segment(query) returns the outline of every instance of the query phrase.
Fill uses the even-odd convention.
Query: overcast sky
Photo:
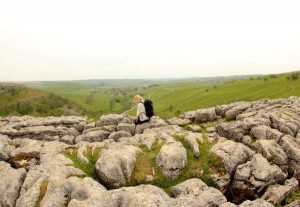
[[[300,70],[300,1],[295,0],[143,0],[6,0],[0,0],[0,81],[59,80],[118,78],[156,78],[210,76],[248,74],[266,74]]]

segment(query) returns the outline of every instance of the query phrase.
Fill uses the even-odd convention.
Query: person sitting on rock
[[[140,95],[136,95],[134,98],[134,102],[137,103],[137,110],[136,119],[134,121],[135,125],[142,124],[150,121],[150,119],[151,118],[147,117],[143,99]]]

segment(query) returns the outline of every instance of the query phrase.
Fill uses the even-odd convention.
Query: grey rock
[[[296,138],[300,139],[300,130],[299,130],[296,136]]]
[[[280,144],[288,157],[290,159],[294,160],[298,162],[300,161],[300,145],[296,140],[296,139],[288,135],[286,135],[281,139],[279,144]]]
[[[255,144],[256,151],[257,153],[261,153],[268,161],[280,166],[282,166],[287,165],[288,161],[288,157],[287,156],[283,150],[277,142],[273,140],[257,140]]]
[[[222,204],[218,207],[237,207],[237,205],[229,202],[227,202]]]
[[[125,137],[130,137],[132,136],[129,132],[125,131],[116,131],[118,132],[113,132],[109,135],[108,139],[112,139],[116,141],[118,141],[120,138]]]
[[[250,133],[256,138],[259,139],[266,139],[273,140],[277,142],[278,142],[283,135],[281,132],[276,129],[271,129],[270,127],[266,126],[262,125],[264,126],[259,126],[252,128]]]
[[[244,201],[241,205],[240,203],[239,207],[273,207],[275,206],[270,203],[262,199],[257,199],[253,201],[246,200],[248,201]]]
[[[214,106],[213,108],[205,109],[200,109],[196,111],[195,116],[195,122],[202,123],[213,121],[217,119],[217,115],[216,114]]]
[[[244,164],[238,166],[234,176],[234,180],[232,185],[232,189],[236,192],[246,192],[250,195],[244,194],[245,197],[254,195],[260,192],[270,185],[283,182],[286,179],[287,175],[281,171],[279,167],[275,165],[270,165],[266,159],[260,154],[255,154],[251,160]]]
[[[245,135],[249,132],[242,127],[242,122],[237,121],[239,122],[223,123],[219,124],[217,127],[217,134],[218,132],[219,136],[224,137],[231,140],[239,142],[243,139],[244,135]]]
[[[60,141],[70,145],[73,145],[75,141],[75,137],[71,135],[67,135],[63,136],[60,140]]]
[[[111,145],[109,149],[101,151],[100,157],[96,164],[96,171],[98,175],[102,182],[109,186],[114,187],[118,187],[122,184],[124,184],[129,181],[131,175],[134,169],[136,161],[136,157],[137,153],[141,152],[141,150],[134,146],[130,145],[114,144],[116,145]]]
[[[87,133],[81,135],[76,138],[75,142],[78,143],[79,141],[96,142],[100,142],[108,138],[110,134],[109,132],[102,130],[98,130],[100,131],[91,131]]]
[[[169,180],[176,180],[181,173],[182,169],[186,166],[187,162],[187,154],[186,150],[180,142],[169,142],[171,143],[166,143],[161,149],[156,158],[156,164],[162,171],[165,177]]]
[[[229,105],[220,105],[215,107],[216,114],[219,116],[224,117],[227,110],[228,110],[234,106],[231,104],[227,104]]]
[[[128,132],[132,135],[136,134],[135,133],[135,126],[134,124],[120,123],[119,125],[118,123],[117,130],[118,131],[124,131]]]
[[[226,111],[225,115],[225,119],[228,120],[234,120],[236,117],[247,109],[251,107],[251,103],[245,102],[241,102],[237,104],[235,104],[237,105],[231,108],[227,111]]]
[[[248,147],[240,143],[239,143],[229,140],[222,138],[223,139],[219,139],[218,143],[211,148],[210,152],[217,156],[221,159],[223,163],[227,173],[231,175],[236,169],[237,166],[246,162],[251,159],[251,157],[256,153]]]
[[[14,207],[16,203],[16,201],[19,195],[20,190],[26,175],[26,170],[21,168],[22,169],[13,169],[8,163],[1,161],[0,162],[0,178],[1,176],[0,183],[0,206],[7,207]]]
[[[300,205],[300,200],[297,200],[289,204],[284,206],[285,207],[299,207]]]
[[[81,179],[80,179],[76,177],[70,177],[68,180],[68,190],[70,193],[70,202],[68,203],[68,207],[117,207],[116,201],[108,191],[100,184],[91,178],[85,177],[87,178]]]
[[[277,205],[281,204],[284,199],[294,191],[297,189],[299,183],[298,182],[295,178],[291,178],[291,179],[285,181],[284,185],[281,185],[277,184],[269,186],[267,190],[261,198],[276,206]]]
[[[12,159],[11,160],[12,165],[17,168],[24,167],[28,169],[36,164],[38,159],[40,158],[40,152],[42,148],[43,142],[37,140],[33,140],[25,138],[23,139],[15,139],[14,138],[13,143],[16,147],[11,153],[10,155]]]
[[[35,181],[31,187],[30,187],[26,193],[22,194],[21,194],[16,203],[16,207],[35,207],[41,193],[41,186],[44,185],[43,187],[48,184],[47,183],[45,180],[45,177],[40,177],[39,179]]]
[[[207,127],[206,130],[206,132],[211,133],[215,132],[216,130],[216,128],[214,127]]]
[[[259,116],[244,118],[246,119],[242,119],[242,125],[241,123],[242,128],[248,131],[249,131],[253,128],[261,126],[264,126],[271,127],[271,122],[269,118],[262,117],[258,115]]]
[[[187,119],[193,122],[195,119],[195,115],[196,111],[187,111],[189,112],[185,112],[183,116],[184,119]]]
[[[125,115],[114,114],[111,114],[107,115],[102,115],[100,118],[99,122],[97,123],[96,124],[97,127],[100,126],[114,125],[116,126],[121,123],[129,123],[129,124],[133,123],[133,121],[129,116]]]
[[[189,124],[192,122],[188,119],[183,119],[176,117],[174,117],[169,119],[168,118],[167,123],[168,123],[172,125],[184,126]]]
[[[286,134],[290,135],[294,137],[299,129],[292,121],[290,118],[286,118],[282,117],[282,114],[274,113],[273,112],[270,116],[271,124],[272,122],[272,127],[277,129],[283,133]]]
[[[223,194],[218,190],[211,187],[208,187],[204,182],[199,179],[189,179],[184,182],[177,185],[171,188],[172,193],[174,196],[176,201],[180,204],[184,204],[184,206],[196,206],[200,207],[213,206],[218,206],[226,202],[227,200]]]
[[[11,152],[16,148],[13,146],[12,145],[12,141],[8,136],[4,135],[0,135],[0,161],[2,160],[6,161],[9,160]]]
[[[201,127],[197,125],[189,125],[188,124],[187,129],[194,132],[198,132],[201,131]]]
[[[160,119],[157,117],[152,117],[150,121],[146,123],[142,124],[136,126],[135,132],[136,134],[140,134],[144,132],[144,130],[150,129],[153,128],[159,128],[167,125],[167,124],[164,120]]]
[[[86,130],[91,129],[96,127],[96,123],[95,122],[91,122],[93,123],[90,123],[84,126],[84,130]]]
[[[92,152],[93,156],[96,152],[99,152],[95,150],[97,149],[98,150],[103,148],[104,146],[105,148],[106,143],[102,142],[91,142],[93,143],[85,142],[80,142],[76,144],[75,147],[75,148],[79,149],[77,151],[77,157],[83,162],[88,164],[89,162],[88,158],[87,157],[86,158],[84,154],[90,149],[92,150]]]
[[[161,189],[155,186],[151,185],[138,185],[140,186],[132,187],[125,187],[118,189],[109,191],[112,195],[114,200],[116,200],[117,204],[117,206],[125,207],[129,206],[136,207],[168,207],[173,206],[173,203],[170,197]]]
[[[203,141],[202,134],[198,133],[190,133],[192,132],[188,133],[187,134],[184,138],[185,141],[189,146],[192,150],[194,155],[194,157],[199,157],[200,155],[199,147],[199,143],[201,143],[202,145]]]

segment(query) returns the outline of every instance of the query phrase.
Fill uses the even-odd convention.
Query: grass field
[[[300,96],[300,77],[294,80],[290,78],[292,74],[282,74],[253,77],[240,80],[235,80],[218,84],[214,80],[210,84],[197,81],[193,79],[189,80],[157,82],[138,80],[125,80],[118,82],[117,80],[105,81],[79,81],[57,82],[42,82],[34,86],[40,90],[23,90],[21,95],[13,96],[0,94],[0,115],[6,115],[8,109],[10,115],[14,113],[15,107],[6,107],[10,104],[19,102],[24,103],[27,99],[34,104],[36,100],[42,99],[36,97],[49,97],[50,93],[55,95],[53,99],[60,103],[59,105],[68,105],[68,107],[75,107],[79,114],[86,115],[92,120],[98,120],[101,115],[112,113],[121,113],[125,112],[131,115],[135,114],[135,105],[132,100],[135,94],[140,94],[145,98],[149,98],[153,101],[156,114],[162,118],[170,118],[191,110],[210,107],[222,104],[226,104],[237,101],[253,101],[265,98],[287,98],[291,96]],[[59,115],[59,111],[51,109],[49,112],[47,108],[43,112],[39,113],[34,110],[26,110],[21,113],[15,113],[23,115],[27,112],[33,115],[40,115],[54,113],[51,115]],[[39,106],[41,112],[43,108]]]
[[[300,96],[300,78],[293,80],[288,80],[289,74],[281,74],[283,75],[270,76],[251,78],[246,80],[234,81],[219,85],[199,85],[191,83],[173,84],[163,85],[149,90],[139,91],[147,98],[150,94],[154,104],[156,112],[161,117],[166,118],[174,116],[190,110],[210,107],[222,104],[226,104],[238,101],[253,101],[265,98],[275,99],[276,98],[287,98],[291,96]],[[134,110],[129,113],[134,115]]]
[[[51,93],[47,93],[42,91],[21,86],[16,86],[15,90],[11,90],[8,92],[0,94],[0,116],[8,116],[15,115],[19,116],[22,115],[45,116],[75,115],[84,114],[84,110],[70,100]]]

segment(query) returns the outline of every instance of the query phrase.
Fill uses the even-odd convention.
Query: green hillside
[[[253,101],[265,98],[275,99],[276,98],[287,98],[291,96],[300,96],[300,78],[291,79],[291,74],[282,74],[280,75],[273,75],[250,78],[246,80],[233,81],[218,85],[198,85],[190,83],[185,83],[174,85],[171,84],[155,88],[150,90],[140,91],[146,97],[151,94],[151,99],[153,100],[156,112],[161,117],[166,118],[181,114],[186,111],[210,107],[222,104],[226,104],[238,101]],[[133,111],[128,112],[133,115],[136,112]]]
[[[76,115],[83,114],[85,113],[79,106],[67,99],[61,97],[57,95],[40,91],[35,89],[30,89],[24,86],[14,85],[8,89],[9,90],[4,91],[4,87],[0,84],[1,91],[0,96],[0,116],[21,115],[44,116]]]
[[[232,80],[225,83],[216,84],[212,78],[211,82],[205,84],[197,79],[192,79],[155,82],[138,80],[142,82],[134,82],[137,80],[125,80],[118,83],[117,80],[98,81],[94,80],[90,81],[42,82],[32,84],[32,87],[39,88],[39,90],[22,87],[20,91],[16,94],[8,93],[4,94],[0,94],[0,115],[21,115],[28,114],[37,116],[56,115],[66,114],[70,113],[87,115],[91,120],[98,120],[101,115],[112,113],[121,113],[125,112],[131,115],[135,114],[133,99],[134,95],[138,94],[146,98],[150,97],[154,104],[156,114],[163,118],[167,118],[179,115],[187,111],[240,101],[253,101],[265,98],[287,98],[291,96],[300,96],[300,77],[289,74],[270,75],[254,77],[248,77],[245,79]]]

